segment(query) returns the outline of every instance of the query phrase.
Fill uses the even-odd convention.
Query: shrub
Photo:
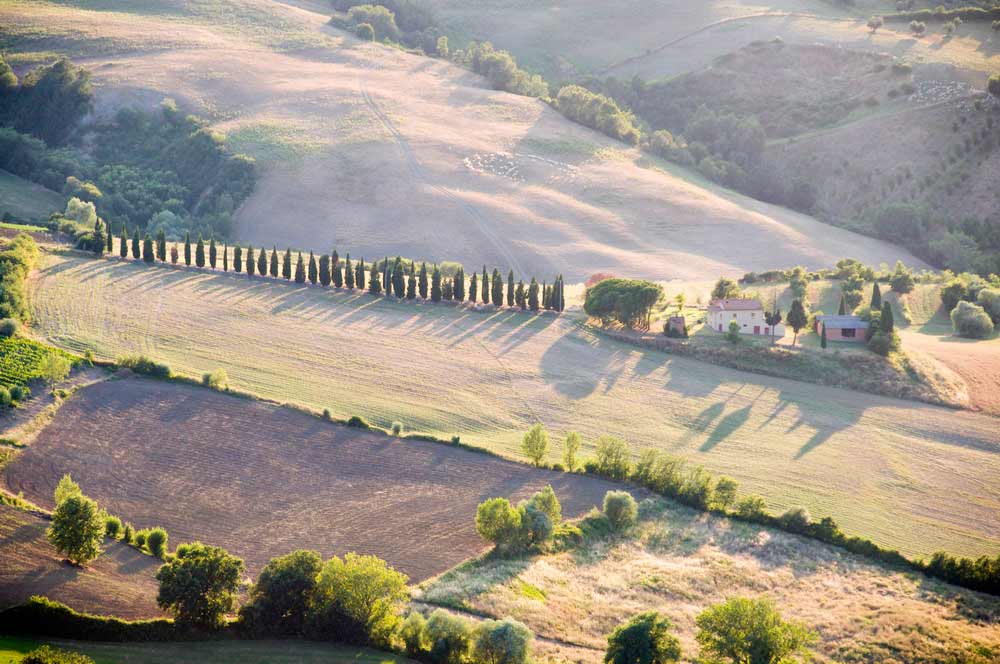
[[[638,508],[635,499],[627,491],[610,491],[605,494],[603,505],[603,512],[612,528],[617,531],[622,531],[635,525],[638,515]]]
[[[165,529],[161,527],[156,527],[149,530],[146,537],[146,545],[152,555],[158,558],[164,558],[167,552],[168,544],[168,535]]]
[[[798,534],[805,534],[809,527],[811,520],[809,513],[805,508],[799,507],[790,509],[779,517],[779,522],[782,528],[790,532]]]
[[[22,385],[16,385],[10,389],[10,392],[12,400],[19,403],[25,401],[30,398],[32,393],[29,387]]]
[[[986,288],[979,291],[977,298],[977,302],[988,315],[995,326],[1000,324],[1000,288]]]
[[[21,664],[94,664],[94,660],[82,654],[53,648],[46,645],[42,646],[29,652],[20,660]]]
[[[1000,96],[1000,72],[994,72],[987,78],[987,89],[988,93],[994,96]]]
[[[136,532],[133,538],[133,542],[136,547],[141,549],[145,548],[147,541],[148,533],[148,529],[143,529]]]
[[[461,440],[459,435],[453,435],[450,440],[451,444],[456,446],[461,444]]]
[[[72,494],[59,503],[53,515],[51,524],[47,532],[48,539],[57,551],[65,555],[72,563],[82,566],[99,556],[101,552],[100,548],[105,532],[104,520],[96,502],[80,494]]]
[[[736,506],[735,513],[741,518],[749,520],[759,520],[766,515],[766,503],[762,496],[756,495],[751,495],[740,501]]]
[[[367,41],[373,41],[375,38],[375,32],[373,26],[368,23],[360,23],[354,27],[355,34],[361,39]]]
[[[346,426],[356,428],[368,430],[372,428],[371,424],[370,424],[363,418],[359,416],[351,416],[346,423]]]
[[[631,469],[631,452],[627,442],[621,439],[605,435],[598,439],[596,447],[596,469],[599,474],[612,479],[624,480],[629,477]]]
[[[243,561],[220,548],[196,542],[180,545],[171,559],[155,574],[160,586],[157,601],[159,608],[173,612],[177,625],[216,630],[224,624],[224,616],[232,611],[235,605],[235,595],[244,571]]]
[[[731,321],[726,332],[726,339],[731,343],[737,343],[740,341],[741,325],[736,321]]]
[[[20,325],[16,319],[10,318],[0,319],[0,338],[7,338],[15,336],[19,333]]]
[[[351,7],[348,11],[348,23],[357,30],[363,25],[367,25],[372,31],[371,36],[362,36],[359,31],[358,35],[366,39],[373,39],[377,37],[381,39],[389,39],[397,42],[401,36],[396,21],[395,13],[383,6],[375,4],[365,4]]]
[[[122,522],[117,516],[109,515],[105,521],[105,537],[113,539],[117,539],[122,527]]]
[[[122,536],[122,541],[127,544],[134,544],[135,538],[135,534],[133,526],[129,523],[126,522],[123,527]]]
[[[968,302],[962,301],[951,311],[951,320],[956,333],[960,336],[977,339],[982,339],[992,335],[994,328],[993,321],[982,306]]]
[[[10,392],[5,386],[0,386],[0,408],[10,408],[13,404],[13,400]]]
[[[947,312],[951,312],[960,301],[969,299],[969,291],[966,282],[958,278],[954,278],[943,287],[940,293],[941,300],[944,307]]]
[[[605,664],[667,664],[680,661],[681,647],[679,639],[670,632],[673,626],[669,619],[655,611],[647,611],[634,617],[626,623],[618,626],[608,638],[608,646],[604,659]]]
[[[119,357],[115,363],[120,367],[127,368],[136,373],[164,379],[171,377],[171,370],[166,364],[158,363],[142,355],[131,355]]]
[[[462,664],[466,659],[471,646],[472,635],[469,623],[466,619],[449,613],[441,609],[436,609],[429,617],[426,624],[425,637],[429,645],[428,659],[435,664]]]
[[[328,421],[332,419],[331,412],[328,408],[324,408],[324,409],[322,413],[322,419],[323,419]]]
[[[391,426],[391,434],[395,437],[399,437],[402,435],[403,427],[402,423],[398,421],[394,421]]]
[[[713,507],[725,511],[735,502],[738,484],[734,479],[727,477],[720,477],[716,483],[713,494]]]
[[[428,653],[430,647],[427,639],[426,630],[427,621],[422,614],[416,611],[411,611],[399,626],[398,635],[402,641],[405,655],[412,659],[419,659]]]
[[[220,368],[211,372],[203,373],[202,380],[203,385],[212,389],[223,391],[227,389],[228,383],[228,376],[226,371]]]
[[[486,664],[526,664],[529,660],[531,643],[534,637],[533,633],[522,623],[508,617],[502,620],[483,620],[474,630],[472,640],[472,660]]]

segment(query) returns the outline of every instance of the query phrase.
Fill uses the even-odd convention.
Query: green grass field
[[[61,211],[65,205],[65,201],[62,195],[16,176],[6,171],[0,170],[0,215],[6,212],[14,215],[18,218],[24,220],[46,220],[52,212]]]
[[[450,307],[391,302],[371,297],[223,275],[51,254],[31,288],[37,334],[58,346],[108,359],[130,353],[144,353],[193,378],[220,367],[226,370],[233,388],[346,416],[358,414],[384,427],[397,419],[409,430],[461,438],[519,459],[521,434],[536,421],[544,422],[555,438],[549,461],[559,460],[559,441],[571,428],[582,432],[588,453],[599,435],[609,433],[627,438],[635,449],[654,447],[678,453],[741,481],[744,490],[763,494],[774,511],[802,505],[818,516],[831,515],[848,531],[917,556],[943,549],[963,555],[993,553],[1000,542],[1000,507],[998,421],[991,417],[780,379],[770,379],[617,343],[587,329],[574,317],[529,316],[515,312],[479,313]]]
[[[84,654],[94,659],[95,664],[164,664],[178,662],[196,662],[204,664],[403,664],[412,660],[373,650],[329,644],[293,641],[224,641],[169,643],[123,643],[119,644],[53,640],[38,640],[15,637],[0,637],[0,664],[18,664],[25,653],[43,644]]]

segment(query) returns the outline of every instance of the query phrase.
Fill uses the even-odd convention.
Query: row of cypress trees
[[[310,251],[307,260],[300,251],[293,265],[292,251],[288,248],[280,258],[276,247],[269,253],[263,246],[257,254],[252,246],[243,249],[238,243],[232,250],[234,272],[284,278],[302,284],[307,281],[327,287],[367,290],[371,294],[412,300],[418,297],[436,302],[443,300],[477,302],[535,311],[543,309],[561,312],[565,307],[564,281],[561,274],[551,283],[538,283],[534,276],[527,285],[521,280],[515,283],[513,270],[509,271],[505,280],[496,267],[490,274],[484,264],[481,274],[474,272],[468,281],[461,266],[452,277],[446,277],[435,263],[430,270],[425,262],[418,269],[414,261],[407,266],[398,255],[393,262],[388,257],[366,266],[364,258],[353,264],[349,253],[342,262],[337,251],[317,257]],[[150,263],[167,261],[167,241],[162,228],[153,239],[148,233],[141,240],[138,228],[134,229],[130,242],[127,229],[123,223],[120,235],[119,256],[127,259],[130,249],[132,258]],[[200,234],[194,244],[187,232],[183,246],[184,265],[217,269],[220,262],[223,271],[230,271],[228,243],[220,251],[213,237],[207,245]],[[106,251],[113,254],[113,235],[106,233]],[[170,262],[177,263],[180,259],[175,245],[170,250]]]

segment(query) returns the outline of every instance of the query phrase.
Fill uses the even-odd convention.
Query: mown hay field
[[[138,528],[164,526],[174,544],[197,540],[221,546],[244,559],[253,578],[270,558],[303,548],[317,550],[325,557],[353,552],[378,555],[417,582],[436,575],[487,548],[473,525],[477,504],[496,495],[520,500],[551,483],[569,516],[579,516],[599,504],[613,483],[591,477],[539,470],[480,453],[433,442],[402,440],[326,422],[301,412],[186,385],[139,379],[105,381],[80,390],[59,411],[51,424],[3,470],[5,485],[39,505],[52,508],[52,492],[66,472],[103,507]]]
[[[741,481],[743,491],[761,493],[773,511],[803,505],[815,516],[833,516],[846,530],[918,557],[942,549],[964,555],[994,553],[1000,538],[1000,484],[1000,420],[989,416],[749,374],[621,344],[581,326],[577,317],[531,316],[515,312],[483,312],[381,299],[227,275],[52,254],[30,285],[37,334],[57,346],[111,360],[126,353],[144,353],[191,377],[223,367],[233,387],[273,399],[331,411],[336,416],[361,415],[385,427],[398,419],[407,429],[465,440],[519,458],[521,436],[536,420],[545,423],[556,439],[548,461],[559,460],[559,439],[572,428],[584,434],[584,454],[593,452],[595,439],[604,432],[627,438],[635,450],[650,446],[676,453]]]
[[[766,597],[773,600],[785,618],[801,621],[817,632],[816,662],[878,662],[882,664],[941,663],[988,664],[1000,656],[1000,606],[994,597],[961,589],[920,575],[893,570],[835,548],[771,529],[706,515],[656,499],[642,503],[640,525],[628,536],[593,534],[578,550],[511,561],[485,560],[468,563],[422,586],[417,600],[497,616],[511,616],[528,624],[540,636],[568,638],[575,647],[543,641],[539,645],[556,656],[574,653],[574,662],[602,662],[607,636],[619,624],[644,611],[658,610],[670,618],[684,647],[684,661],[696,661],[695,618],[703,609],[733,596]]]

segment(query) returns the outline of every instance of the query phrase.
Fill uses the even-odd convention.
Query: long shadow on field
[[[595,392],[602,383],[605,387],[605,392],[609,391],[626,370],[632,349],[623,345],[607,345],[608,341],[600,338],[588,339],[570,329],[547,347],[539,362],[541,375],[546,384],[551,385],[560,395],[574,400],[586,398]]]

